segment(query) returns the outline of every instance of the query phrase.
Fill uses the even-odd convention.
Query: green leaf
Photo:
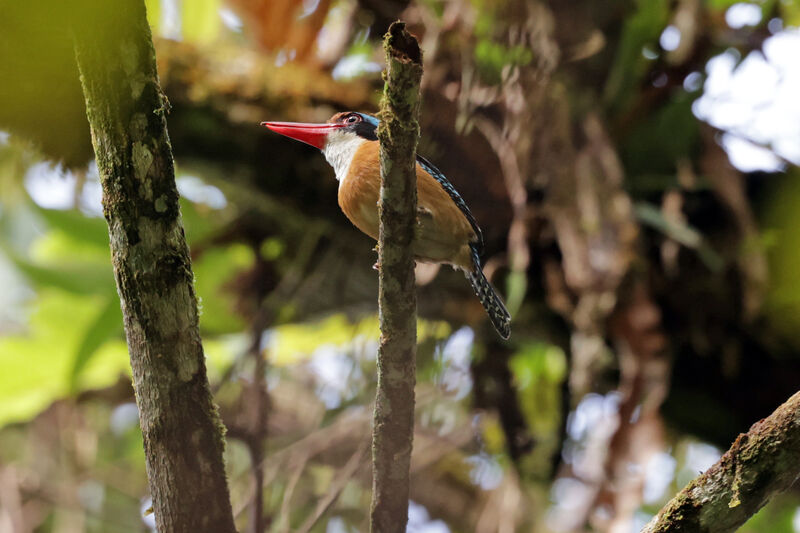
[[[759,226],[764,229],[766,243],[771,244],[768,248],[769,282],[765,311],[768,316],[770,324],[784,336],[792,341],[795,346],[800,345],[800,284],[797,280],[800,269],[800,170],[791,167],[784,176],[776,176],[770,186],[769,193],[762,206]]]
[[[797,508],[797,502],[796,498],[789,494],[777,494],[760,510],[754,515],[739,529],[739,533],[758,533],[767,531],[771,533],[794,533],[796,529],[793,524],[796,520]]]
[[[478,42],[475,48],[475,56],[478,72],[483,80],[488,83],[495,84],[500,83],[503,69],[509,65],[516,65],[523,66],[529,64],[533,58],[533,54],[530,49],[522,46],[516,46],[508,47],[488,39],[483,39]]]
[[[205,206],[196,204],[184,198],[180,198],[180,208],[187,241],[190,246],[194,243],[203,242],[214,234],[219,229],[220,221],[219,212]]]
[[[507,307],[512,316],[516,314],[523,302],[527,289],[528,282],[526,272],[512,271],[507,278],[506,282],[507,294]]]
[[[345,346],[358,336],[369,339],[377,339],[379,335],[377,316],[365,318],[357,323],[353,323],[343,314],[336,314],[318,322],[310,323],[287,324],[276,328],[276,335],[272,337],[272,345],[270,349],[273,364],[280,366],[294,364],[307,358],[320,347],[326,345]]]
[[[357,322],[352,322],[343,314],[336,314],[317,322],[288,324],[275,327],[275,335],[271,336],[269,351],[272,363],[277,366],[285,366],[297,363],[309,357],[319,348],[326,345],[345,346],[352,344],[355,339],[378,339],[380,335],[378,319],[377,315],[366,317]],[[451,334],[450,326],[443,322],[436,322],[417,319],[418,342],[422,343],[429,339],[445,339]]]
[[[690,225],[666,219],[660,209],[653,205],[645,202],[640,202],[635,205],[635,213],[639,221],[656,229],[686,247],[695,250],[702,261],[713,272],[719,272],[724,266],[724,259],[706,243],[701,233]]]
[[[636,124],[622,142],[621,153],[628,175],[633,177],[630,181],[637,181],[639,175],[670,174],[674,176],[677,172],[676,161],[686,158],[690,159],[695,156],[699,142],[699,124],[691,109],[693,97],[681,90],[676,96],[654,113],[648,115]]]
[[[546,472],[550,467],[551,458],[560,448],[559,436],[563,410],[569,407],[562,405],[562,384],[567,376],[567,359],[563,350],[556,346],[541,342],[521,344],[520,349],[509,359],[508,365],[514,379],[515,387],[518,392],[521,409],[533,436],[537,443],[532,453],[523,459],[533,469],[528,472]]]
[[[654,47],[661,33],[667,24],[670,13],[668,0],[637,0],[637,11],[625,21],[619,45],[616,51],[616,55],[606,83],[604,99],[613,107],[624,107],[648,70],[650,62],[642,53],[644,46],[649,45]]]
[[[800,1],[794,0],[789,1],[783,1],[779,3],[780,13],[784,23],[784,26],[789,27],[796,27],[800,26]]]
[[[192,263],[195,276],[195,285],[201,312],[200,325],[203,332],[216,334],[235,333],[242,331],[246,326],[235,312],[235,300],[233,292],[225,287],[234,277],[252,266],[254,259],[254,255],[252,249],[244,245],[238,244],[223,248],[213,248],[208,250]]]
[[[160,0],[145,0],[145,3],[147,19],[151,27],[152,34],[158,34],[161,26],[161,4]]]
[[[35,212],[44,219],[51,228],[60,230],[75,241],[94,245],[107,251],[109,246],[108,230],[105,220],[101,218],[87,216],[76,210],[64,210],[36,208]]]
[[[67,265],[56,267],[45,266],[29,261],[9,248],[1,246],[8,258],[22,274],[38,287],[49,287],[61,289],[76,294],[107,294],[113,290],[114,282],[110,267],[90,264],[74,265]]]
[[[559,384],[565,379],[567,371],[566,357],[562,349],[554,345],[538,342],[524,344],[519,351],[513,355],[509,361],[509,367],[514,376],[517,387],[522,391],[541,386],[543,382]]]
[[[122,332],[123,327],[119,296],[115,293],[105,303],[87,328],[74,356],[69,379],[69,389],[73,394],[78,390],[78,379],[91,358],[106,341]]]
[[[220,6],[220,0],[193,0],[181,2],[181,26],[183,38],[187,41],[204,44],[214,41],[219,34],[220,26],[220,18],[218,13]]]
[[[114,283],[108,246],[108,239],[104,221],[98,219],[92,220],[76,212],[57,212],[53,210],[37,210],[38,214],[57,227],[38,238],[30,248],[30,254],[23,254],[5,238],[0,237],[0,249],[21,274],[39,288],[53,287],[77,294],[109,294],[114,292]]]
[[[740,3],[742,0],[706,0],[706,4],[710,9],[715,10],[725,10],[729,7],[736,3]]]
[[[25,420],[36,414],[55,400],[68,394],[72,359],[71,355],[80,343],[89,324],[95,319],[98,307],[105,303],[105,299],[97,296],[83,296],[57,290],[48,289],[42,291],[30,307],[31,312],[26,331],[16,335],[6,335],[0,339],[0,426],[13,421]],[[130,373],[126,345],[123,340],[107,339],[86,364],[81,376],[80,385],[82,389],[99,388],[111,385],[123,374]]]

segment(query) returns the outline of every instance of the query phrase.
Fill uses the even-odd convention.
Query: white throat
[[[322,150],[329,164],[334,168],[337,180],[341,184],[346,177],[351,162],[356,151],[366,140],[353,133],[349,133],[334,131],[328,135],[327,141],[324,149]]]

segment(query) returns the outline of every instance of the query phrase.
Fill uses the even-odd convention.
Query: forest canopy
[[[718,460],[735,439],[797,392],[800,381],[800,93],[800,1],[618,0],[607,1],[437,0],[146,0],[180,200],[181,217],[190,251],[211,391],[227,431],[225,459],[236,526],[250,532],[258,497],[267,531],[367,531],[371,485],[368,448],[379,336],[375,242],[355,229],[339,209],[335,174],[319,151],[260,128],[260,121],[324,122],[341,110],[377,113],[383,82],[383,33],[398,18],[419,38],[424,60],[418,153],[435,163],[462,196],[484,233],[483,272],[503,296],[513,318],[511,339],[499,339],[464,276],[448,267],[417,265],[417,398],[408,531],[639,531],[680,489]],[[139,422],[101,192],[71,28],[80,11],[63,2],[0,0],[0,273],[0,531],[146,531],[153,528]],[[800,495],[792,490],[776,496],[740,529],[745,532],[800,532]],[[256,472],[263,478],[263,491],[253,490]]]

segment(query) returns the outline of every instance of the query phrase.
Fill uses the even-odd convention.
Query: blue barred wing
[[[484,244],[482,232],[469,208],[463,199],[453,186],[447,179],[444,174],[440,171],[424,157],[417,155],[417,161],[423,169],[429,173],[443,188],[466,218],[475,232],[477,239],[475,246],[479,254],[483,253]]]

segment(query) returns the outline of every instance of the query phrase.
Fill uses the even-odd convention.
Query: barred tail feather
[[[496,292],[483,273],[480,264],[477,248],[472,246],[473,258],[473,270],[465,273],[481,303],[485,309],[494,327],[500,336],[504,339],[508,339],[510,335],[510,325],[511,317],[502,300]]]

